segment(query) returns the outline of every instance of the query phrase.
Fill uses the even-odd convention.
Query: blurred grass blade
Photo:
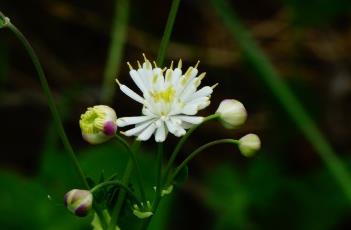
[[[107,61],[104,72],[104,79],[101,92],[101,101],[104,103],[110,103],[112,99],[114,94],[115,84],[114,80],[119,72],[122,60],[123,53],[123,49],[125,42],[126,38],[128,21],[129,9],[129,0],[115,0],[115,12],[113,26],[111,33],[111,40],[108,52],[108,56]]]
[[[173,0],[172,3],[170,13],[169,13],[166,25],[163,36],[161,42],[160,47],[158,52],[157,61],[156,61],[159,66],[162,66],[165,58],[165,56],[168,46],[172,32],[180,3],[180,0]]]
[[[324,136],[318,129],[315,123],[295,96],[287,85],[278,74],[269,60],[261,50],[245,28],[241,24],[225,0],[210,0],[210,1],[218,14],[226,25],[244,54],[247,60],[266,84],[280,104],[285,109],[292,119],[300,129],[322,159],[331,173],[333,174],[348,198],[351,203],[351,179],[350,175],[342,161],[338,157]]]

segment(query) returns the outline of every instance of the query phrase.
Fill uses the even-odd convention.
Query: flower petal
[[[169,131],[170,132],[176,136],[179,137],[185,134],[186,132],[181,125],[181,123],[176,122],[176,120],[172,118],[166,121],[166,125]]]
[[[138,124],[133,128],[127,131],[122,133],[123,134],[127,136],[133,136],[137,135],[149,126],[153,121],[153,120],[149,121],[148,121]]]
[[[155,135],[155,141],[158,142],[164,142],[166,138],[167,133],[167,129],[166,128],[164,122],[161,122],[160,128],[159,126],[157,129]]]
[[[203,120],[205,118],[198,116],[185,116],[179,115],[181,116],[174,116],[177,118],[185,122],[193,124],[200,124]]]
[[[153,123],[151,123],[148,127],[141,132],[137,138],[137,139],[141,141],[145,141],[149,139],[154,132],[156,128],[156,125]]]
[[[212,94],[213,90],[213,88],[209,86],[206,86],[197,91],[191,96],[189,98],[187,101],[190,101],[198,98],[205,97],[206,97]]]
[[[117,119],[117,126],[122,127],[130,125],[136,124],[147,121],[153,118],[154,117],[146,116],[135,116],[133,117],[124,117]]]
[[[120,86],[120,90],[128,96],[134,100],[142,104],[144,104],[144,98],[143,98],[137,94],[129,88],[126,86],[122,84],[118,85]]]
[[[132,79],[137,86],[142,92],[144,94],[146,92],[146,88],[144,83],[141,78],[139,74],[136,70],[132,69],[129,73]]]

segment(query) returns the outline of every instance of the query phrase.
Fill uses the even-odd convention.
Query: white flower
[[[220,119],[224,126],[229,129],[233,129],[236,128],[241,125],[245,122],[247,117],[247,113],[245,108],[242,103],[236,100],[232,99],[226,99],[221,102],[216,112],[216,113],[220,115]]]
[[[93,107],[89,107],[85,113],[81,115],[81,118],[79,122],[82,133],[82,137],[88,142],[92,144],[98,144],[104,142],[108,140],[115,135],[117,128],[116,122],[117,118],[115,111],[111,108],[105,105],[97,105]]]
[[[139,89],[142,96],[136,93],[126,86],[120,83],[116,80],[122,92],[142,105],[142,115],[138,116],[118,118],[117,125],[121,127],[131,125],[135,125],[135,127],[122,133],[127,136],[137,136],[137,139],[143,141],[148,140],[154,132],[156,142],[162,142],[167,138],[168,131],[178,137],[184,135],[187,129],[193,125],[201,123],[204,117],[194,116],[198,111],[207,107],[210,103],[210,97],[214,87],[206,86],[198,90],[201,80],[205,77],[205,73],[198,75],[197,65],[194,67],[189,67],[187,71],[183,74],[181,69],[183,61],[179,61],[177,68],[173,69],[173,61],[170,68],[161,69],[154,64],[154,69],[150,61],[144,56],[145,61],[141,66],[138,61],[138,70],[133,69],[129,63],[130,70],[129,74],[136,85]]]
[[[239,139],[239,149],[242,154],[243,155],[247,157],[253,156],[261,147],[261,142],[259,138],[256,134],[248,134]]]

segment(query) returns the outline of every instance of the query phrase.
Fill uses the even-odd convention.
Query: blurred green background
[[[249,132],[257,133],[262,138],[263,148],[255,158],[246,159],[232,146],[217,147],[204,153],[189,164],[189,179],[165,200],[150,229],[214,229],[219,230],[242,229],[351,229],[351,204],[326,166],[270,90],[247,61],[211,3],[201,0],[183,0],[180,5],[165,63],[182,58],[184,66],[193,65],[200,59],[200,72],[207,72],[206,85],[219,83],[212,98],[211,106],[200,113],[206,115],[213,113],[222,99],[237,98],[246,106],[249,116],[247,123],[237,131],[227,130],[215,121],[205,125],[187,143],[178,161],[198,146],[214,139],[229,137],[237,138]],[[120,146],[110,143],[99,146],[90,146],[81,139],[78,121],[81,113],[89,106],[105,102],[116,110],[119,117],[139,113],[139,106],[117,90],[114,80],[103,84],[104,75],[108,75],[106,66],[113,31],[125,30],[125,35],[117,34],[117,41],[122,42],[121,56],[110,63],[120,80],[132,86],[125,61],[135,64],[144,52],[149,59],[155,60],[172,1],[153,0],[149,1],[131,0],[128,5],[126,0],[111,1],[71,0],[1,0],[0,8],[32,43],[45,69],[68,134],[87,175],[98,180],[102,170],[107,177],[115,173],[121,177],[128,155]],[[227,1],[237,15],[297,97],[307,109],[350,173],[351,101],[351,0],[284,0],[250,1]],[[0,229],[8,230],[35,229],[44,230],[67,229],[88,229],[91,216],[78,220],[63,207],[63,194],[79,185],[79,181],[54,129],[46,100],[38,84],[36,73],[28,56],[13,34],[7,30],[0,30],[0,117],[1,121],[0,202]],[[154,182],[154,142],[150,141],[143,144],[140,159],[151,195]],[[170,137],[166,149],[169,154],[178,139]],[[124,216],[122,224],[127,230],[134,217]],[[107,87],[112,93],[101,97]]]

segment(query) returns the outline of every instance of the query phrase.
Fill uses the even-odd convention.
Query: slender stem
[[[161,200],[162,183],[161,178],[162,180],[162,165],[164,149],[163,143],[158,143],[158,150],[156,160],[157,165],[156,170],[156,185],[155,198],[153,202],[152,208],[152,212],[155,214],[156,211]],[[141,226],[142,229],[146,229],[149,225],[151,221],[152,218],[147,218],[149,219],[145,219]]]
[[[39,77],[40,84],[48,101],[48,104],[53,117],[54,123],[63,144],[66,150],[71,161],[72,161],[76,171],[80,178],[83,185],[86,189],[90,189],[83,171],[80,166],[79,162],[76,156],[64,130],[60,116],[55,103],[49,86],[44,72],[39,60],[34,50],[29,42],[26,38],[17,28],[17,27],[12,24],[9,19],[0,12],[0,16],[5,22],[4,27],[8,27],[16,36],[21,42],[30,57]],[[107,226],[105,218],[101,218],[102,214],[99,208],[94,207],[95,211],[98,215],[102,224]]]
[[[63,127],[62,122],[60,117],[52,95],[42,67],[36,54],[34,50],[28,41],[25,37],[13,24],[9,22],[6,26],[12,31],[21,42],[31,59],[33,63],[38,74],[41,86],[47,98],[49,107],[52,114],[58,132],[63,144],[67,151],[69,156],[75,167],[75,169],[80,177],[83,184],[86,188],[90,188],[89,187],[84,174],[75,155],[71,145],[67,137]]]
[[[174,24],[176,18],[180,3],[180,0],[173,0],[172,3],[170,12],[168,16],[168,18],[164,32],[161,42],[158,54],[157,61],[156,61],[159,66],[162,66],[165,58],[165,56],[170,39]]]
[[[125,40],[126,40],[129,10],[129,4],[130,0],[115,0],[115,12],[112,31],[111,32],[111,40],[110,45],[108,51],[108,56],[105,68],[104,75],[104,79],[101,92],[101,100],[105,103],[110,103],[113,97],[115,91],[114,88],[116,84],[113,84],[115,78],[120,69],[123,53]]]
[[[124,190],[122,190],[119,195],[115,206],[114,207],[112,211],[111,219],[108,228],[108,230],[115,230],[115,227],[118,221],[119,215],[121,211],[122,206],[126,196],[126,191]],[[124,173],[122,180],[122,183],[126,186],[128,185],[133,168],[134,163],[133,162],[132,157],[129,157],[129,159],[126,167]],[[140,142],[136,141],[135,141],[132,148],[136,152],[139,147]]]
[[[29,42],[26,38],[15,25],[13,25],[10,21],[4,14],[0,12],[1,19],[5,22],[0,28],[5,27],[9,28],[15,35],[20,41],[26,50],[37,72],[41,86],[48,101],[48,104],[53,117],[54,123],[56,127],[57,131],[66,150],[70,159],[74,166],[76,171],[80,178],[83,185],[86,189],[90,189],[83,171],[81,168],[78,160],[68,139],[64,129],[62,123],[58,110],[55,103],[49,86],[44,72],[40,62],[34,50]],[[105,218],[101,218],[102,214],[99,208],[94,207],[95,211],[98,215],[102,224],[107,226]]]
[[[164,150],[163,149],[163,143],[158,143],[158,151],[156,161],[157,166],[156,171],[156,184],[155,199],[153,205],[153,212],[155,211],[158,204],[158,200],[160,200],[162,187],[161,181],[162,177],[162,170],[163,154]]]
[[[240,22],[225,0],[211,0],[212,4],[224,23],[226,25],[239,46],[242,50],[247,60],[270,89],[275,97],[291,118],[301,130],[305,137],[312,145],[323,161],[331,173],[339,183],[349,201],[351,202],[351,176],[345,165],[333,149],[326,138],[318,128],[315,122],[307,112],[304,107],[281,77],[277,72],[272,64],[256,43],[249,33]]]
[[[116,181],[107,181],[99,184],[94,187],[90,190],[92,193],[96,192],[101,189],[105,187],[112,186],[118,186],[123,189],[132,196],[132,198],[136,201],[138,206],[140,206],[140,202],[137,196],[124,184],[120,181],[114,180]]]
[[[129,153],[135,168],[137,181],[139,188],[139,189],[143,204],[146,204],[146,197],[144,189],[143,181],[141,173],[140,167],[136,158],[135,153],[130,147],[128,143],[121,137],[119,135],[115,135],[116,139],[119,142],[124,145],[124,146],[127,150]]]
[[[230,139],[221,139],[219,140],[213,141],[203,145],[198,148],[194,151],[177,167],[172,175],[168,181],[167,185],[168,184],[172,183],[175,178],[184,167],[195,157],[200,153],[210,147],[221,144],[238,144],[239,141],[238,140]]]
[[[169,160],[166,166],[164,176],[162,180],[162,183],[165,183],[170,172],[172,166],[177,156],[184,144],[188,139],[192,133],[196,130],[202,125],[207,122],[214,119],[216,119],[220,116],[217,114],[212,114],[204,119],[202,123],[199,124],[194,126],[190,129],[187,132],[180,140],[173,151]]]

